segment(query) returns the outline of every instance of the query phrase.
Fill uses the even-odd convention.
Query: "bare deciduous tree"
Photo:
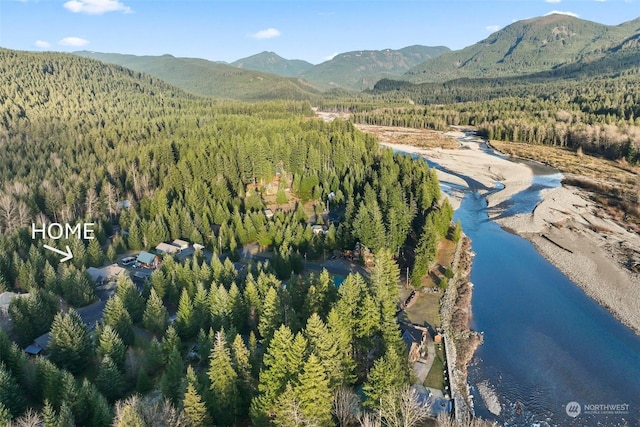
[[[368,413],[364,413],[360,416],[359,421],[361,427],[380,427],[381,425],[379,418],[371,413],[366,412]]]
[[[337,419],[340,426],[343,427],[355,424],[357,422],[360,411],[360,407],[358,398],[352,390],[346,387],[339,387],[334,393],[334,399],[332,412]]]
[[[85,213],[89,218],[93,218],[97,212],[99,200],[96,192],[94,188],[90,187],[86,192],[85,201]]]
[[[9,233],[13,231],[17,228],[17,202],[10,194],[0,193],[0,231],[9,232]]]
[[[134,395],[123,401],[118,401],[115,406],[115,417],[113,423],[113,427],[123,427],[135,420],[141,421],[145,426],[154,427],[187,427],[188,423],[179,409],[173,406],[169,400],[155,401],[155,402],[148,398],[142,398],[138,395]]]
[[[25,202],[20,199],[17,204],[17,217],[18,227],[22,227],[26,226],[30,224],[32,218],[31,213],[29,208]]]
[[[39,414],[34,410],[29,408],[21,417],[17,419],[10,423],[7,427],[40,427],[42,424],[42,420]]]
[[[464,413],[460,418],[456,420],[449,414],[444,413],[440,413],[437,419],[437,426],[440,427],[496,427],[499,425],[479,418],[472,418],[470,414]]]
[[[407,386],[400,388],[396,388],[383,397],[380,409],[380,413],[383,424],[390,427],[415,427],[421,425],[422,422],[429,417],[430,411],[428,407],[423,405],[419,400],[416,390],[412,386]]]

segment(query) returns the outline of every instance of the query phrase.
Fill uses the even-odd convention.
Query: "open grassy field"
[[[360,130],[377,136],[381,142],[408,145],[421,148],[435,148],[454,149],[459,148],[460,144],[453,139],[444,135],[442,132],[425,129],[406,128],[402,127],[356,124],[355,126]]]
[[[429,325],[435,328],[441,326],[440,311],[440,300],[444,291],[441,289],[435,292],[420,292],[419,296],[412,305],[405,310],[406,316],[406,320],[419,325]],[[447,239],[440,242],[437,261],[434,265],[429,274],[422,278],[422,290],[437,288],[444,275],[444,271],[452,265],[455,248],[455,243]],[[405,290],[402,297],[406,298],[409,294],[410,290]]]
[[[423,386],[437,389],[444,390],[445,385],[444,376],[444,363],[445,359],[444,352],[442,344],[435,344],[436,355],[432,366],[423,384]]]

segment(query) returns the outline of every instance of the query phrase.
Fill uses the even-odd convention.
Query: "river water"
[[[509,426],[640,426],[640,337],[619,322],[538,253],[530,242],[506,231],[488,218],[485,197],[474,190],[466,194],[453,219],[462,221],[464,232],[471,238],[474,257],[471,274],[474,290],[472,302],[473,318],[472,328],[484,332],[484,343],[478,350],[469,369],[469,379],[475,399],[476,415]],[[540,199],[539,190],[560,185],[561,174],[547,168],[532,167],[535,175],[532,186],[505,202],[503,216],[532,211]],[[500,415],[490,413],[477,391],[477,383],[487,383],[500,403]],[[605,407],[596,405],[618,405]]]

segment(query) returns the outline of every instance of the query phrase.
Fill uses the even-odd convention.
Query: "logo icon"
[[[574,418],[578,416],[581,412],[581,405],[577,402],[574,401],[567,403],[565,408],[566,414],[570,417]]]

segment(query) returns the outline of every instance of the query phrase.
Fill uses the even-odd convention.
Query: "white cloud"
[[[325,56],[321,58],[322,60],[327,61],[332,59],[339,54],[337,53],[339,52],[335,52],[335,53]]]
[[[121,1],[115,0],[70,0],[64,3],[64,7],[70,11],[76,13],[83,13],[91,15],[98,15],[110,12],[117,12],[130,13],[132,12],[131,8],[125,5]]]
[[[65,46],[81,47],[86,45],[90,43],[89,42],[88,40],[77,37],[65,37],[58,42],[58,44]]]
[[[577,18],[579,17],[579,15],[575,13],[567,11],[560,11],[554,10],[544,15],[546,16],[554,14],[558,14],[570,16]]]
[[[485,27],[486,30],[492,32],[492,33],[497,31],[501,29],[502,27],[499,25],[489,25]]]
[[[269,39],[277,37],[281,35],[280,31],[274,28],[267,28],[269,29],[261,30],[253,34],[249,35],[249,37],[257,39]]]
[[[550,3],[559,3],[563,0],[545,0],[545,2]]]
[[[41,40],[36,40],[34,44],[37,48],[45,49],[50,47],[51,45],[49,42]]]

